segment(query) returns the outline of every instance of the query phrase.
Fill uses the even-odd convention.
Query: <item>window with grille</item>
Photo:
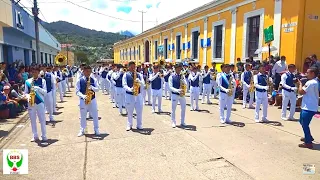
[[[140,45],[139,44],[138,51],[138,55],[140,61],[141,58],[140,49]]]
[[[199,32],[197,31],[193,32],[192,33],[192,57],[195,59],[199,58],[198,57],[198,48]]]
[[[167,59],[168,57],[168,39],[164,39],[164,58]]]
[[[214,53],[214,57],[217,58],[222,58],[222,50],[223,46],[222,48],[223,34],[223,25],[217,25],[219,26],[215,26],[214,29],[215,34],[214,35],[214,42],[215,40],[214,47],[215,51]]]
[[[43,53],[41,51],[40,55],[41,53],[41,64],[45,63],[42,61],[44,61],[43,58]]]
[[[158,41],[155,41],[154,44],[154,51],[155,55],[154,53],[155,59],[156,61],[158,58]]]
[[[136,48],[134,46],[134,51],[133,52],[134,56],[134,60],[136,60],[136,55],[135,51],[136,53]]]
[[[251,57],[255,57],[259,56],[254,52],[258,49],[259,45],[260,27],[260,16],[256,16],[248,18],[247,22],[248,34],[247,40],[248,39],[247,53],[248,57],[253,56]]]
[[[181,35],[177,35],[179,36],[176,36],[176,59],[181,59]]]

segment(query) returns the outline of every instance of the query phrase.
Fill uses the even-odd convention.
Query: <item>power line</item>
[[[92,12],[105,16],[111,18],[123,21],[134,22],[142,22],[140,21],[132,20],[128,20],[120,18],[113,16],[112,16],[102,13],[99,12],[85,7],[77,4],[68,0],[64,0],[67,2],[71,4],[81,8],[84,9],[85,9]],[[154,23],[154,21],[144,21],[149,23],[151,22]]]

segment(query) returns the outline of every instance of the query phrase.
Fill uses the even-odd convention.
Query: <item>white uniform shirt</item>
[[[42,88],[38,87],[39,86],[34,86],[34,89],[39,96],[40,96],[43,101],[45,96],[47,93],[46,82],[43,78],[42,80]],[[31,85],[34,78],[29,78],[31,79],[26,80],[25,85],[24,93],[29,100],[30,96],[29,93],[30,89],[29,91],[29,86],[27,86],[27,82],[28,83]]]
[[[287,73],[285,73],[281,75],[281,82],[280,83],[284,88],[292,90],[296,90],[297,88],[296,87],[292,87],[286,84],[286,79],[288,78]]]
[[[245,70],[241,75],[241,84],[242,82],[243,86],[247,86],[245,87],[250,88],[250,84],[247,84],[244,80],[244,76],[245,72],[249,72]],[[254,76],[250,77],[253,78],[253,77]],[[251,82],[251,79],[250,80]]]
[[[310,111],[317,112],[318,111],[318,107],[319,91],[318,82],[316,78],[311,80],[310,80],[306,82],[302,89],[306,92],[303,96],[302,98],[302,102],[301,109]]]
[[[279,60],[274,64],[272,71],[272,74],[275,75],[276,73],[280,73],[287,70],[287,66],[286,62],[281,62],[283,61]]]
[[[115,71],[112,75],[111,77],[111,81],[113,85],[116,85],[116,80],[118,80],[121,74],[121,72],[120,71]]]
[[[188,77],[189,82],[194,81],[200,76],[200,72],[194,73],[195,72],[190,72],[190,73]],[[199,81],[200,83],[200,78]]]
[[[169,86],[169,90],[170,88],[171,92],[180,93],[179,91],[180,90],[173,87],[172,76],[174,75],[178,75],[174,72],[169,78],[168,80]],[[184,84],[187,84],[186,78],[183,76],[183,80]]]
[[[222,78],[226,78],[227,82],[228,81],[225,73],[222,72],[218,74],[217,79],[217,83],[220,89],[226,92],[228,90],[222,86]],[[231,82],[233,86],[233,92],[236,88],[235,85],[236,83],[234,78],[232,74],[229,74],[232,76],[229,78],[232,78],[232,82]]]
[[[128,92],[133,92],[133,87],[130,88],[127,84],[127,74],[132,72],[127,72],[123,75],[122,80],[122,84],[124,89]],[[141,73],[137,73],[137,79],[139,79],[140,85],[140,87],[144,87],[145,86],[145,82],[142,74]],[[132,80],[135,81],[135,79]]]
[[[77,81],[76,86],[76,95],[80,98],[85,99],[83,98],[87,95],[81,93],[80,90],[80,80],[81,78],[86,79],[86,78],[87,77],[83,76]],[[98,92],[99,91],[99,87],[96,79],[95,78],[91,78],[94,80],[94,86],[90,85],[90,89],[95,92]]]

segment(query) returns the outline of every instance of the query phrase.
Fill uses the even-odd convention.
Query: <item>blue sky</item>
[[[53,0],[59,3],[39,3],[39,7],[42,14],[40,14],[40,18],[49,22],[58,21],[60,20],[69,22],[86,28],[105,31],[108,32],[116,32],[128,30],[134,33],[141,33],[141,10],[145,12],[144,15],[144,30],[150,29],[158,24],[162,23],[213,0],[198,0],[194,3],[186,3],[186,1],[192,1],[190,0],[87,0],[89,1],[81,0],[69,0],[80,6],[96,11],[97,13],[81,8],[66,2],[65,0]],[[22,4],[27,7],[32,7],[32,1],[28,0],[21,0]],[[44,2],[48,0],[43,0],[40,2]]]

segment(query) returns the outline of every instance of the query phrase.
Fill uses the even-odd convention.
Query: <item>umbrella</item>
[[[169,63],[172,62],[172,59],[165,59],[165,62]]]
[[[256,50],[255,53],[255,54],[268,53],[269,51],[269,47],[267,46],[263,46],[265,47],[262,47]],[[275,51],[278,49],[274,46],[270,46],[270,52]]]

